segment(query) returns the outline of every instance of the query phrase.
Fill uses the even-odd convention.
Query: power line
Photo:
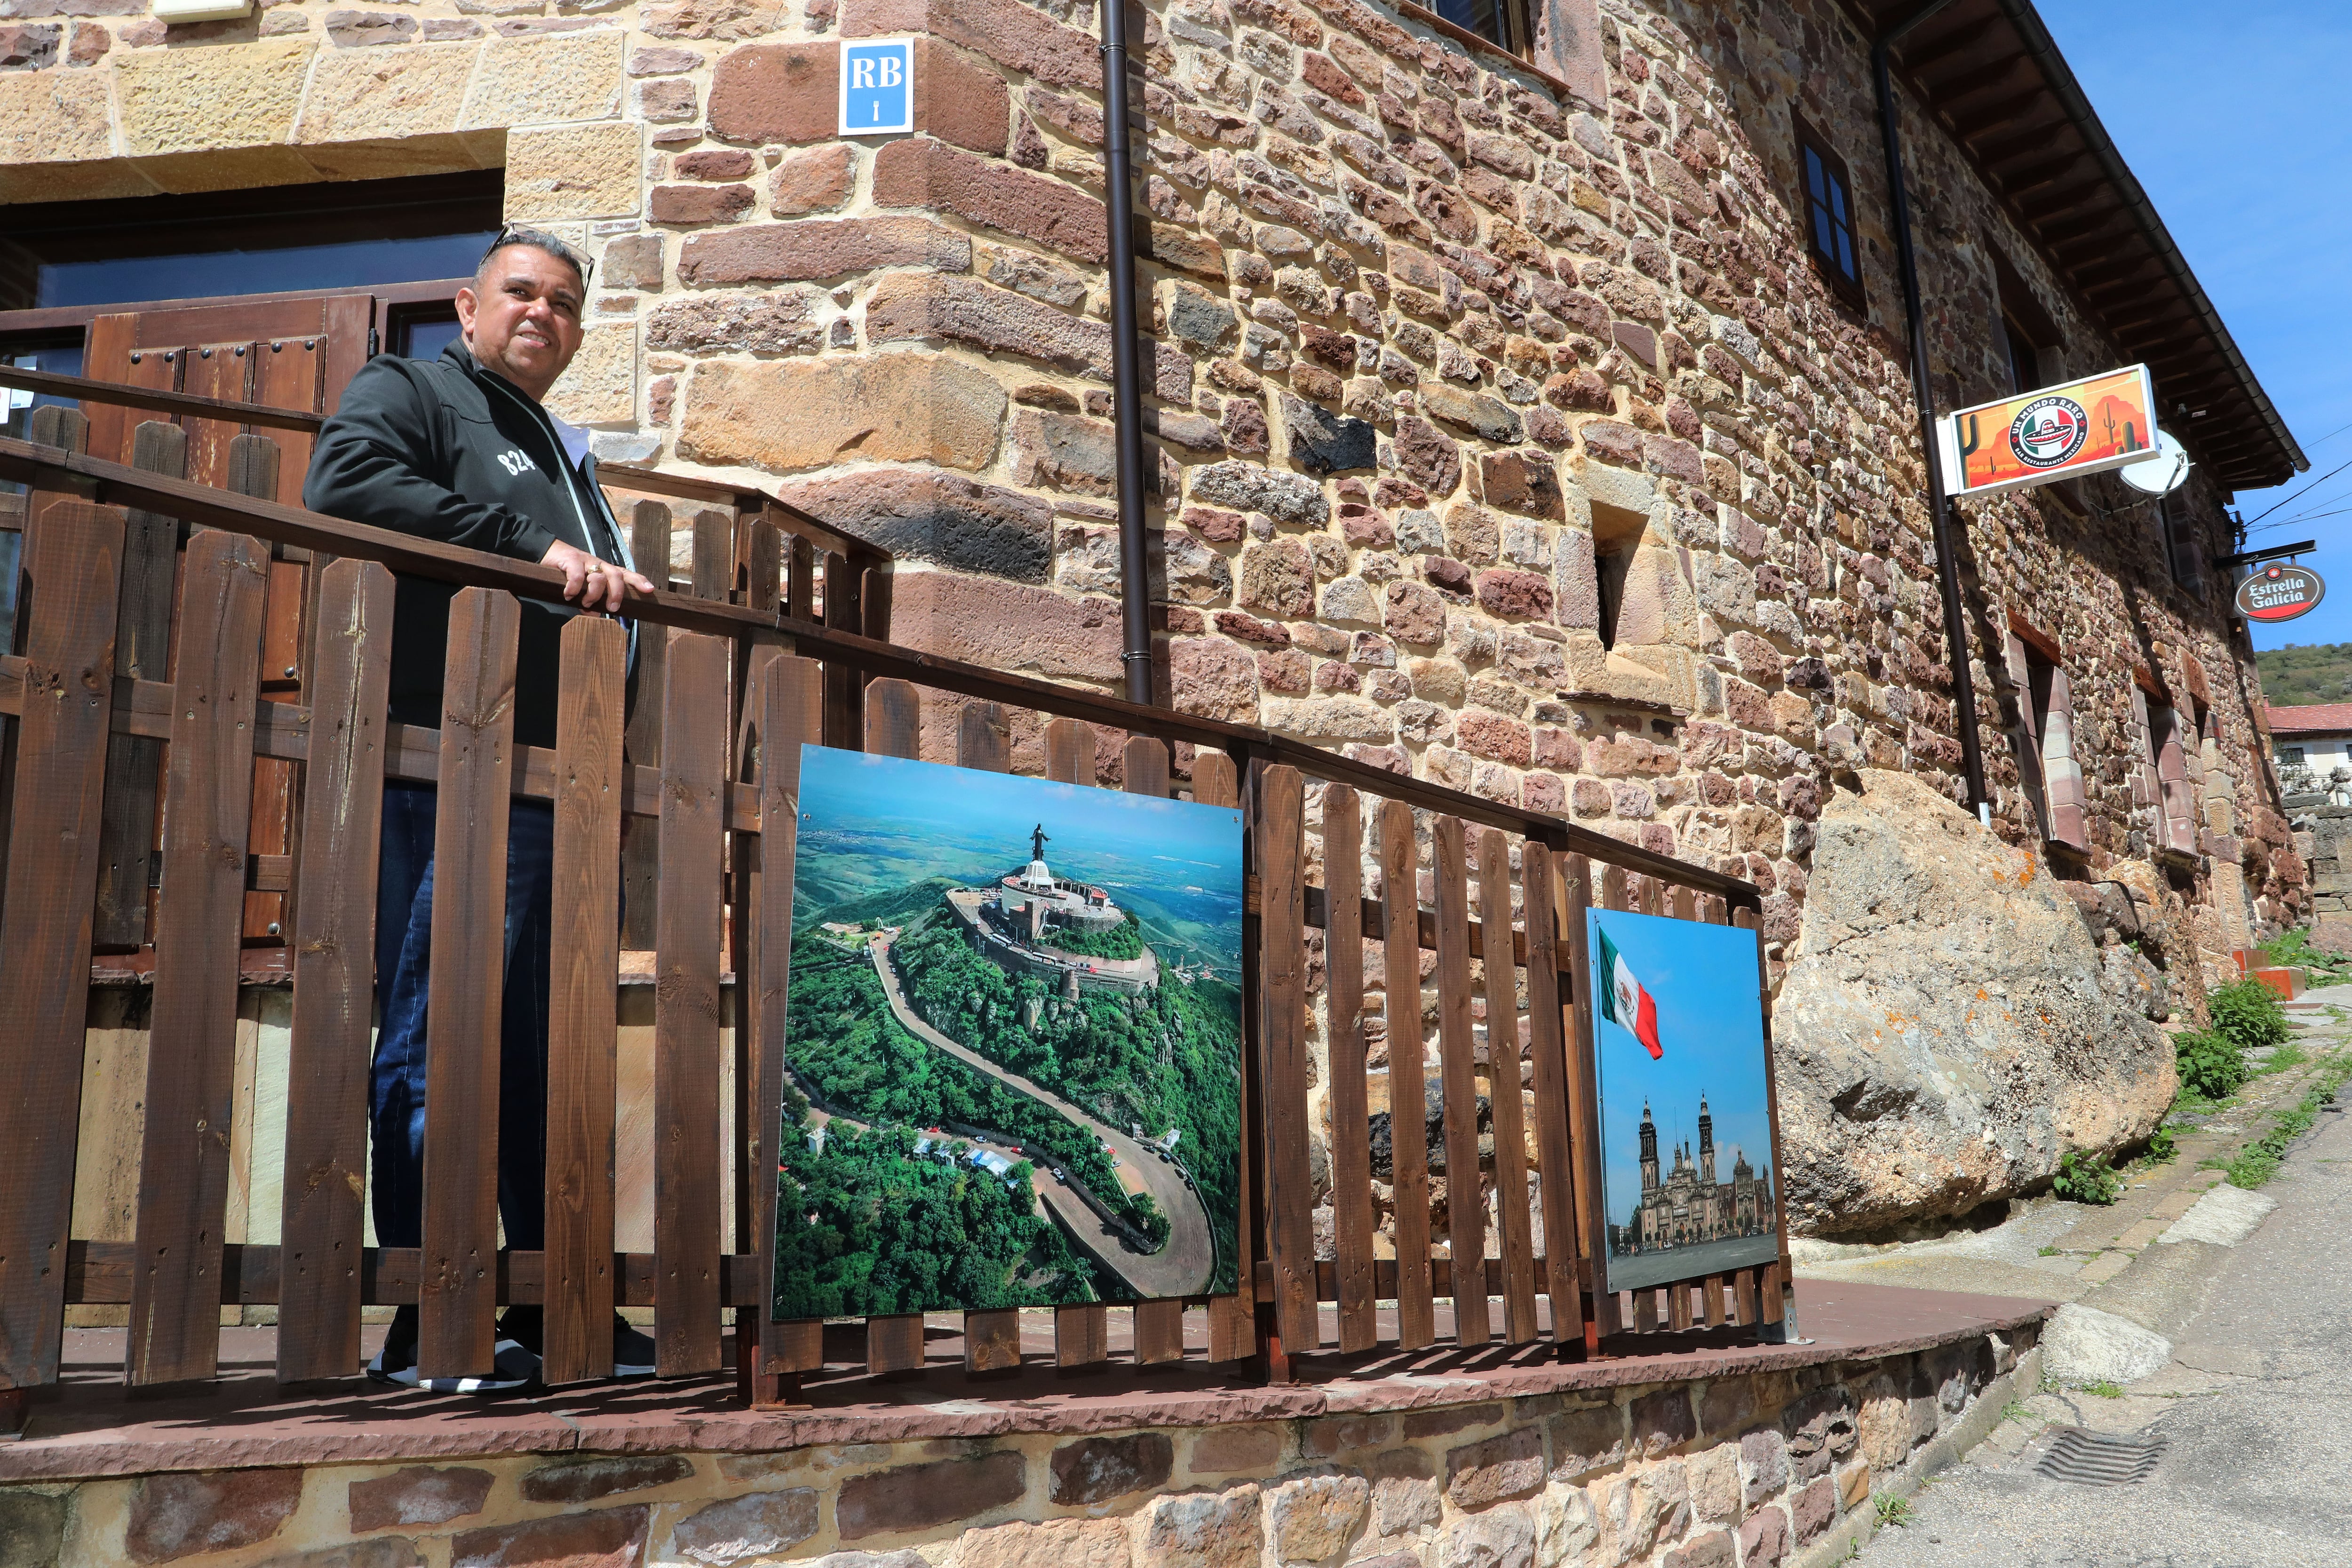
[[[2262,529],[2249,531],[2264,531],[2273,529],[2294,526],[2352,511],[2352,507],[2343,507],[2322,512],[2303,514],[2274,523],[2263,525]]]
[[[2263,513],[2257,514],[2254,519],[2247,520],[2248,523],[2260,521],[2261,517],[2265,517],[2294,500],[2299,498],[2327,479],[2352,468],[2352,459],[2347,461],[2313,481],[2291,496],[2283,498],[2281,501],[2265,510]]]

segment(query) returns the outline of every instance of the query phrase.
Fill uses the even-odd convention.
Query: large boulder
[[[2033,852],[2010,847],[1933,789],[1907,775],[1868,770],[1859,794],[1838,789],[1822,812],[1800,942],[1772,1016],[1790,1228],[1815,1237],[1882,1230],[1907,1220],[1959,1214],[2046,1181],[2069,1150],[2116,1151],[2148,1136],[2169,1106],[2178,1086],[2171,1042],[2145,1017],[2144,998],[2122,993],[2077,909]]]

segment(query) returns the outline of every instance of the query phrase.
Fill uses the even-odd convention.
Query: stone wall
[[[1540,73],[1365,0],[1152,0],[1139,10],[1154,587],[1165,601],[1161,690],[1184,710],[1253,722],[1754,879],[1776,978],[1796,954],[1821,805],[1842,775],[1910,771],[1956,798],[1958,752],[1864,45],[1832,1],[1554,0]],[[239,21],[166,29],[107,0],[8,0],[0,83],[0,200],[347,178],[504,163],[510,216],[554,226],[599,256],[586,349],[556,399],[607,454],[759,483],[896,552],[894,637],[1001,668],[1116,689],[1118,615],[1097,58],[1084,0],[434,0],[375,12],[299,0]],[[2011,750],[2019,698],[2004,651],[2013,613],[2056,651],[2071,679],[2084,847],[2061,876],[2142,885],[2189,936],[2179,976],[2301,909],[2304,879],[2256,743],[2257,675],[2212,580],[2173,581],[2152,507],[2104,479],[1963,506],[1962,576],[1997,833],[2032,848],[2043,837]],[[2057,327],[2041,362],[2051,376],[2122,363],[1934,123],[1906,116],[1938,398],[1954,405],[2001,391],[1997,279],[2005,260]],[[1792,110],[1843,151],[1853,178],[1866,310],[1835,298],[1803,249]],[[917,135],[840,141],[833,133],[839,38],[902,32],[917,36]],[[2158,865],[2162,806],[2147,740],[2148,689],[2197,715],[2196,851]],[[2175,501],[2197,558],[2221,547],[2221,498],[2200,472]],[[1034,718],[1015,729],[1015,766],[1042,771]]]
[[[1907,1491],[1983,1435],[2000,1408],[2038,1375],[2031,1325],[2016,1337],[1974,1336],[1915,1353],[1682,1383],[1456,1403],[1393,1407],[1402,1385],[1365,1384],[1362,1409],[1306,1420],[1246,1420],[1246,1393],[1226,1426],[824,1445],[772,1451],[467,1456],[459,1438],[441,1443],[430,1461],[164,1473],[0,1488],[0,1559],[11,1568],[70,1568],[176,1563],[194,1568],[463,1568],[487,1564],[719,1565],[757,1561],[827,1568],[1267,1568],[1303,1563],[1396,1568],[1765,1568],[1829,1556],[1874,1520],[1874,1496]]]

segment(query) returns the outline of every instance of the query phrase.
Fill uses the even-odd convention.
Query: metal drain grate
[[[2052,1443],[2036,1468],[2039,1474],[2063,1482],[2096,1486],[2129,1485],[2143,1481],[2160,1461],[2166,1447],[2166,1438],[2154,1433],[2106,1434],[2075,1426],[2054,1427]]]

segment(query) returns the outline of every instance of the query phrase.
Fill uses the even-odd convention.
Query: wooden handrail
[[[52,396],[92,399],[175,415],[215,419],[314,433],[323,422],[322,416],[310,412],[195,395],[132,386],[0,363],[0,384]]]
[[[866,637],[782,613],[658,592],[627,596],[627,614],[636,619],[757,643],[792,644],[796,651],[881,677],[1226,752],[1236,759],[1289,764],[1312,776],[1418,807],[1533,837],[1559,852],[1574,853],[1760,910],[1761,891],[1748,881],[1633,846],[1551,815],[1507,805],[1366,763],[1268,730],[1196,716],[999,671]],[[494,587],[541,601],[560,601],[563,575],[555,569],[342,521],[11,438],[0,437],[0,478],[75,490],[98,502],[129,506],[333,555],[376,559],[396,572],[453,584]]]
[[[326,417],[311,412],[176,392],[168,392],[0,363],[0,384],[44,395],[117,404],[181,416],[202,417],[315,434]],[[725,504],[745,512],[761,512],[823,549],[844,555],[862,568],[891,560],[888,552],[817,519],[801,509],[757,489],[631,465],[598,463],[599,479],[618,488]]]

